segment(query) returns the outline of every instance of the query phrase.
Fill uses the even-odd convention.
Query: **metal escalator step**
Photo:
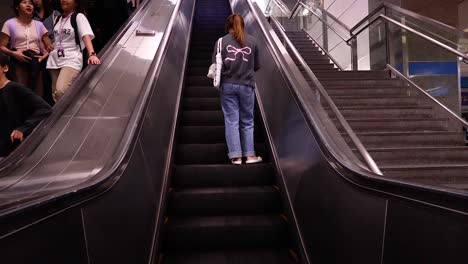
[[[249,250],[232,249],[224,251],[177,251],[176,253],[164,258],[164,263],[171,264],[244,264],[249,263],[264,264],[292,264],[298,262],[291,255],[289,251],[284,249],[255,249]]]
[[[239,216],[223,216],[203,217],[181,218],[170,218],[167,229],[166,244],[166,250],[168,251],[188,249],[192,250],[197,249],[223,249],[236,248],[240,249],[281,247],[287,245],[289,239],[286,222],[278,215],[268,215],[252,216],[243,215]]]
[[[177,186],[177,188],[212,187],[228,187],[255,186],[264,186],[274,184],[273,170],[272,165],[267,163],[260,163],[258,164],[252,164],[248,166],[216,165],[178,165],[174,166],[174,174],[171,180],[173,186]]]
[[[208,97],[219,98],[219,90],[212,86],[186,86],[184,90],[184,95],[182,95],[186,98],[193,97]]]
[[[201,125],[183,125],[185,126],[180,126],[180,130],[178,138],[178,143],[183,144],[198,144],[221,143],[226,143],[225,132],[224,125]],[[264,142],[265,140],[264,134],[262,132],[258,127],[254,127],[254,141],[258,143]]]
[[[282,203],[278,191],[272,186],[259,186],[223,187],[211,187],[182,189],[178,188],[174,189],[169,195],[169,202],[171,205],[168,211],[169,217],[173,216],[182,217],[190,216],[237,215],[249,215],[281,213],[282,208],[278,205]],[[226,166],[225,170],[230,170]]]
[[[182,108],[183,110],[192,111],[215,110],[221,110],[220,99],[218,98],[202,98],[192,97],[190,98],[184,98],[182,102]]]
[[[227,155],[228,151],[226,144],[180,144],[176,147],[175,164],[226,164],[230,162]],[[262,143],[256,143],[255,146],[255,150],[258,155],[262,156],[265,162],[268,162],[268,158],[266,146]]]

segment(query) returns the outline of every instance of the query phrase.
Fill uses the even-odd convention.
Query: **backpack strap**
[[[79,31],[77,23],[77,17],[79,13],[78,12],[74,12],[72,15],[71,20],[70,20],[73,30],[74,28],[75,36],[75,41],[76,45],[78,45],[80,49],[80,52],[82,52],[82,49],[81,44]]]
[[[12,49],[14,44],[16,40],[16,28],[17,22],[16,24],[15,18],[13,18],[6,21],[10,35],[10,47],[8,48]]]
[[[58,23],[59,22],[61,17],[63,16],[61,15],[57,15],[59,16],[56,16],[54,23],[54,29],[55,27]]]

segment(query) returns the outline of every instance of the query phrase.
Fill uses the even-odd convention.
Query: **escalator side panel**
[[[87,258],[86,245],[81,217],[80,209],[77,207],[40,223],[34,225],[6,238],[0,239],[0,263],[49,263],[54,264],[65,263],[76,264],[87,263]]]
[[[8,227],[16,232],[0,240],[0,258],[2,263],[89,263],[152,263],[156,244],[155,237],[159,237],[158,228],[163,215],[161,206],[164,202],[166,178],[164,176],[168,174],[172,142],[177,117],[178,103],[183,80],[187,52],[193,13],[193,1],[183,0],[172,31],[165,54],[156,74],[156,81],[153,85],[151,95],[146,104],[144,116],[140,124],[130,152],[118,171],[121,175],[89,192],[103,194],[48,217],[43,218],[33,224],[31,219],[36,219],[38,212],[31,211],[31,215],[23,214],[8,219]],[[16,261],[17,256],[23,256],[25,261]],[[112,186],[107,192],[101,192]],[[7,226],[0,223],[2,228]]]

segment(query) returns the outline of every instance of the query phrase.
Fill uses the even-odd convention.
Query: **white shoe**
[[[252,164],[259,163],[263,162],[263,159],[259,156],[257,156],[256,159],[252,160],[248,160],[247,159],[246,164]]]
[[[236,165],[241,165],[242,163],[242,159],[238,159],[238,160],[231,159],[231,164]]]

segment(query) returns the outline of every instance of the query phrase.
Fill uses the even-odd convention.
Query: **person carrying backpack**
[[[54,49],[50,54],[47,64],[47,69],[49,69],[52,77],[52,89],[54,100],[57,102],[65,93],[74,81],[83,68],[83,50],[85,47],[88,53],[87,64],[97,65],[101,63],[94,50],[92,40],[95,37],[89,22],[83,13],[81,13],[81,0],[61,0],[62,15],[56,19],[54,29]]]
[[[47,58],[52,46],[48,36],[48,32],[42,22],[33,20],[34,8],[32,0],[13,0],[13,6],[16,17],[8,20],[4,23],[0,37],[0,51],[12,58],[11,65],[11,74],[14,80],[19,82],[25,85],[42,97],[43,90],[41,68],[41,62]]]

